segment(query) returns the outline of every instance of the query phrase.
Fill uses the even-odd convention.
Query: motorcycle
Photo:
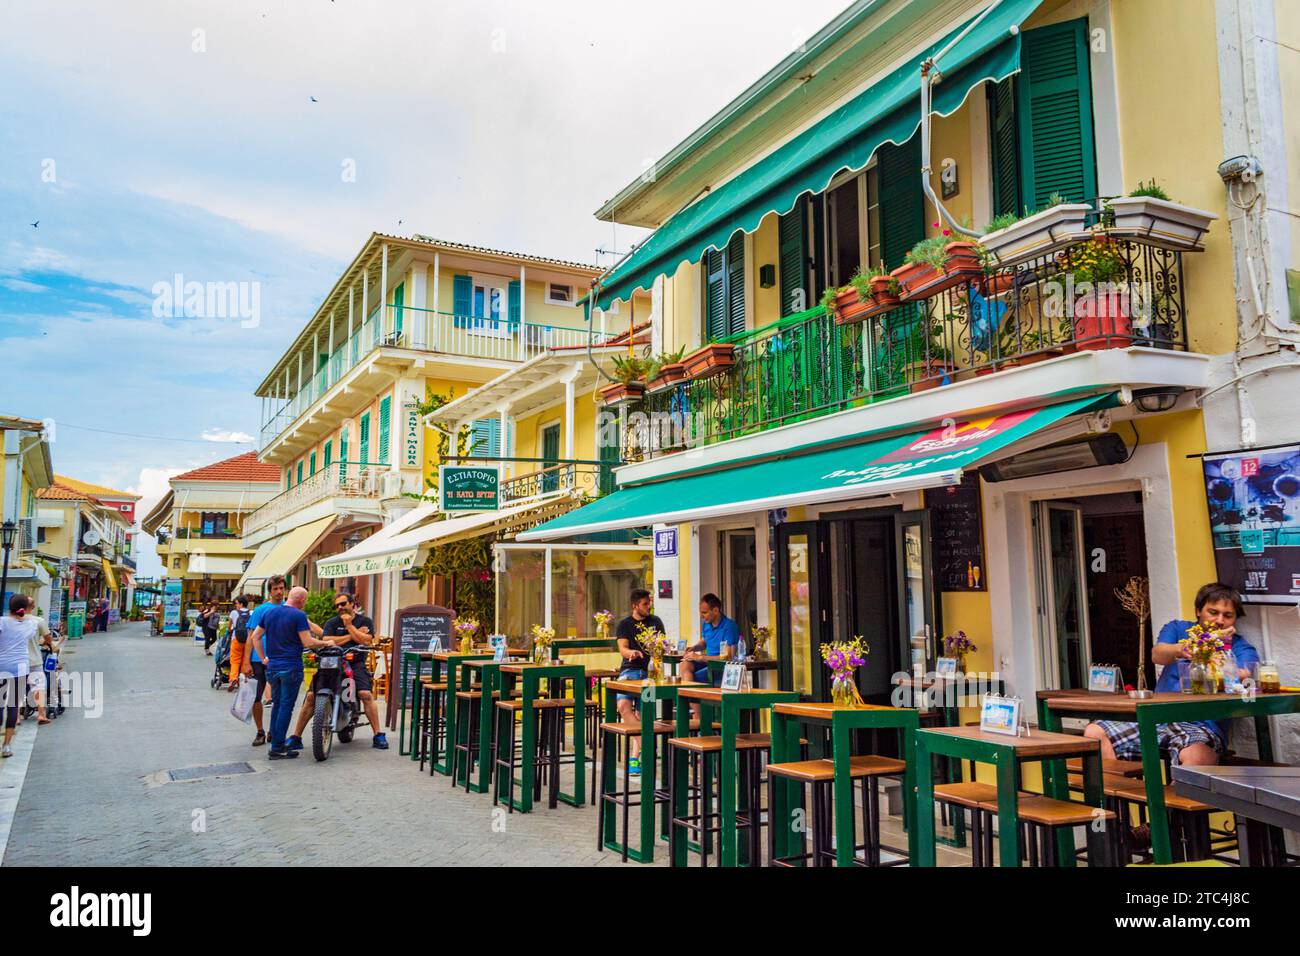
[[[342,743],[350,743],[359,724],[360,707],[352,665],[355,649],[331,647],[314,651],[318,664],[312,722],[312,753],[318,762],[329,758],[335,734]]]

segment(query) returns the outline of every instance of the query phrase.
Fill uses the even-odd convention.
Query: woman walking
[[[0,619],[0,708],[3,712],[3,744],[0,748],[0,757],[9,757],[13,754],[11,744],[26,695],[31,674],[33,656],[38,671],[41,665],[39,644],[50,632],[44,620],[29,613],[33,600],[25,595],[14,594],[9,601],[9,613]],[[50,722],[45,712],[44,695],[38,692],[36,698],[38,713],[38,725]]]

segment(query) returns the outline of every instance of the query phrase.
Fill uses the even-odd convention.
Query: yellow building
[[[129,612],[133,591],[133,561],[128,558],[129,513],[134,504],[132,494],[102,489],[123,499],[129,511],[123,512],[120,502],[102,500],[86,488],[102,488],[57,474],[51,484],[36,493],[37,503],[36,527],[38,552],[54,571],[48,606],[50,621],[57,625],[67,622],[68,633],[76,634],[79,626],[91,631],[96,604],[106,599],[115,618]],[[74,624],[71,617],[81,616],[81,624]]]
[[[858,680],[867,701],[887,702],[918,651],[932,668],[948,635],[962,630],[977,646],[966,669],[999,674],[1010,691],[1032,701],[1035,690],[1086,685],[1090,662],[1118,663],[1125,681],[1137,683],[1139,627],[1113,596],[1132,577],[1148,578],[1154,625],[1189,614],[1197,587],[1218,577],[1201,452],[1294,443],[1295,343],[1300,339],[1286,300],[1294,224],[1256,200],[1269,174],[1282,186],[1297,155],[1282,156],[1276,136],[1229,127],[1243,112],[1228,105],[1243,77],[1237,50],[1219,46],[1217,17],[1244,15],[1236,5],[1164,0],[1005,0],[1001,3],[921,1],[899,4],[856,3],[606,203],[597,217],[656,230],[600,281],[591,298],[595,321],[633,296],[649,296],[656,349],[689,353],[682,382],[605,410],[623,436],[616,493],[519,536],[540,542],[653,524],[658,614],[684,637],[700,635],[699,598],[714,591],[743,630],[770,626],[780,667],[767,678],[815,699],[830,696],[819,644],[862,634],[872,649]],[[1280,130],[1282,91],[1300,97],[1294,69],[1249,72],[1268,89],[1246,91]],[[1296,604],[1300,579],[1263,575],[1248,599]],[[1246,625],[1263,653],[1285,653],[1267,626],[1283,627],[1276,602]],[[1297,12],[1278,3],[1275,23],[1251,22],[1248,33],[1295,40]],[[1230,390],[1267,364],[1276,374],[1247,383],[1271,399],[1247,413]],[[1244,160],[1219,169],[1225,143],[1269,163],[1262,178]],[[966,238],[984,243],[983,258],[946,245]],[[1207,413],[1222,404],[1226,424],[1207,437]],[[1129,194],[1153,183],[1177,203]],[[1245,342],[1245,328],[1262,365],[1243,369]],[[1278,499],[1277,513],[1299,522],[1294,498]],[[1247,255],[1261,228],[1270,256]]]
[[[243,529],[245,546],[256,551],[239,587],[256,592],[269,574],[288,573],[296,584],[352,590],[386,635],[394,608],[425,600],[430,595],[412,579],[413,555],[375,575],[368,565],[336,561],[382,530],[394,535],[430,517],[431,508],[415,513],[420,499],[434,491],[451,427],[429,428],[423,419],[436,408],[454,408],[475,388],[519,371],[551,368],[552,356],[585,354],[589,342],[615,338],[617,330],[589,330],[581,301],[599,270],[581,264],[413,236],[408,238],[373,234],[340,277],[313,316],[257,389],[265,405],[258,459],[280,470],[280,493],[248,517]],[[455,420],[456,435],[465,435],[458,450],[492,458],[508,456],[523,443],[532,450],[535,438],[497,402]],[[506,470],[505,478],[519,478],[523,472]]]
[[[37,498],[41,491],[49,487],[54,479],[49,442],[42,422],[9,416],[0,416],[0,441],[3,445],[3,454],[0,458],[0,524],[12,527],[12,545],[3,557],[8,563],[4,587],[0,589],[0,613],[7,613],[9,597],[16,592],[33,598],[44,612],[49,612],[52,577],[40,556],[37,510]]]
[[[154,536],[165,580],[181,580],[181,613],[210,600],[227,605],[241,590],[236,587],[254,555],[254,549],[246,546],[242,539],[249,516],[275,496],[280,488],[280,469],[258,461],[256,452],[247,452],[169,478],[169,490],[140,522],[144,531]]]

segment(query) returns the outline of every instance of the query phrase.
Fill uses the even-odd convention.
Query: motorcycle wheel
[[[332,699],[328,694],[316,693],[314,701],[314,708],[312,724],[312,749],[315,759],[319,762],[328,759],[332,746],[333,733],[330,727],[331,719]]]
[[[337,735],[341,743],[350,743],[353,738],[355,728],[352,726],[347,726],[337,731]]]

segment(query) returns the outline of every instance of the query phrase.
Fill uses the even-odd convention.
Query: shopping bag
[[[230,710],[231,715],[245,723],[251,722],[252,718],[253,708],[257,698],[257,681],[241,676],[239,688],[232,703]]]

